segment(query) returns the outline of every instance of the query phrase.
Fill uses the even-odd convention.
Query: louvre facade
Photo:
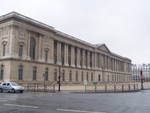
[[[57,81],[60,74],[62,83],[80,83],[85,80],[89,82],[97,81],[102,82],[130,82],[132,78],[131,69],[131,59],[116,54],[110,51],[105,44],[91,44],[82,40],[69,35],[55,29],[55,28],[20,14],[15,12],[12,12],[7,14],[0,17],[0,81],[7,81],[26,82],[24,83],[33,82],[43,82],[44,76],[46,81],[46,82],[53,83]]]

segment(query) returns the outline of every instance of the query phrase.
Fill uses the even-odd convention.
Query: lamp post
[[[44,82],[44,92],[45,90],[45,81],[46,73],[43,74]]]
[[[60,91],[61,82],[60,84],[61,81],[61,69],[59,65],[59,70],[58,83],[58,89],[59,93]]]
[[[143,72],[144,71],[140,70],[140,74],[141,82],[141,90],[143,90],[143,81],[144,79]]]

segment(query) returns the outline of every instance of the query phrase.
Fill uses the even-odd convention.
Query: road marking
[[[36,106],[31,106],[23,105],[11,104],[5,104],[3,105],[10,106],[20,107],[24,107],[35,108],[39,108]]]
[[[0,100],[17,100],[15,99],[11,98],[13,99],[9,98],[0,98]]]
[[[79,110],[67,109],[58,109],[56,110],[60,111],[73,112],[78,112],[82,113],[80,112],[85,113],[107,113],[105,112],[99,112],[89,111]]]
[[[9,100],[0,100],[0,101],[4,102]]]

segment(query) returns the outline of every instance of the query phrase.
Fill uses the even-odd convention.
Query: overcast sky
[[[29,17],[54,27],[56,29],[70,35],[93,44],[105,43],[109,50],[122,56],[127,57],[131,59],[133,64],[139,64],[146,63],[144,64],[150,63],[150,0],[0,0],[0,15],[3,15],[13,11],[15,11]]]

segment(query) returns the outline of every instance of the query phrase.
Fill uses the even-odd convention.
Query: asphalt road
[[[23,94],[15,93],[0,93],[0,113],[150,113],[150,90],[144,90],[139,92],[125,93],[107,93],[87,94],[76,93],[64,92],[51,93],[33,92],[24,92]]]

